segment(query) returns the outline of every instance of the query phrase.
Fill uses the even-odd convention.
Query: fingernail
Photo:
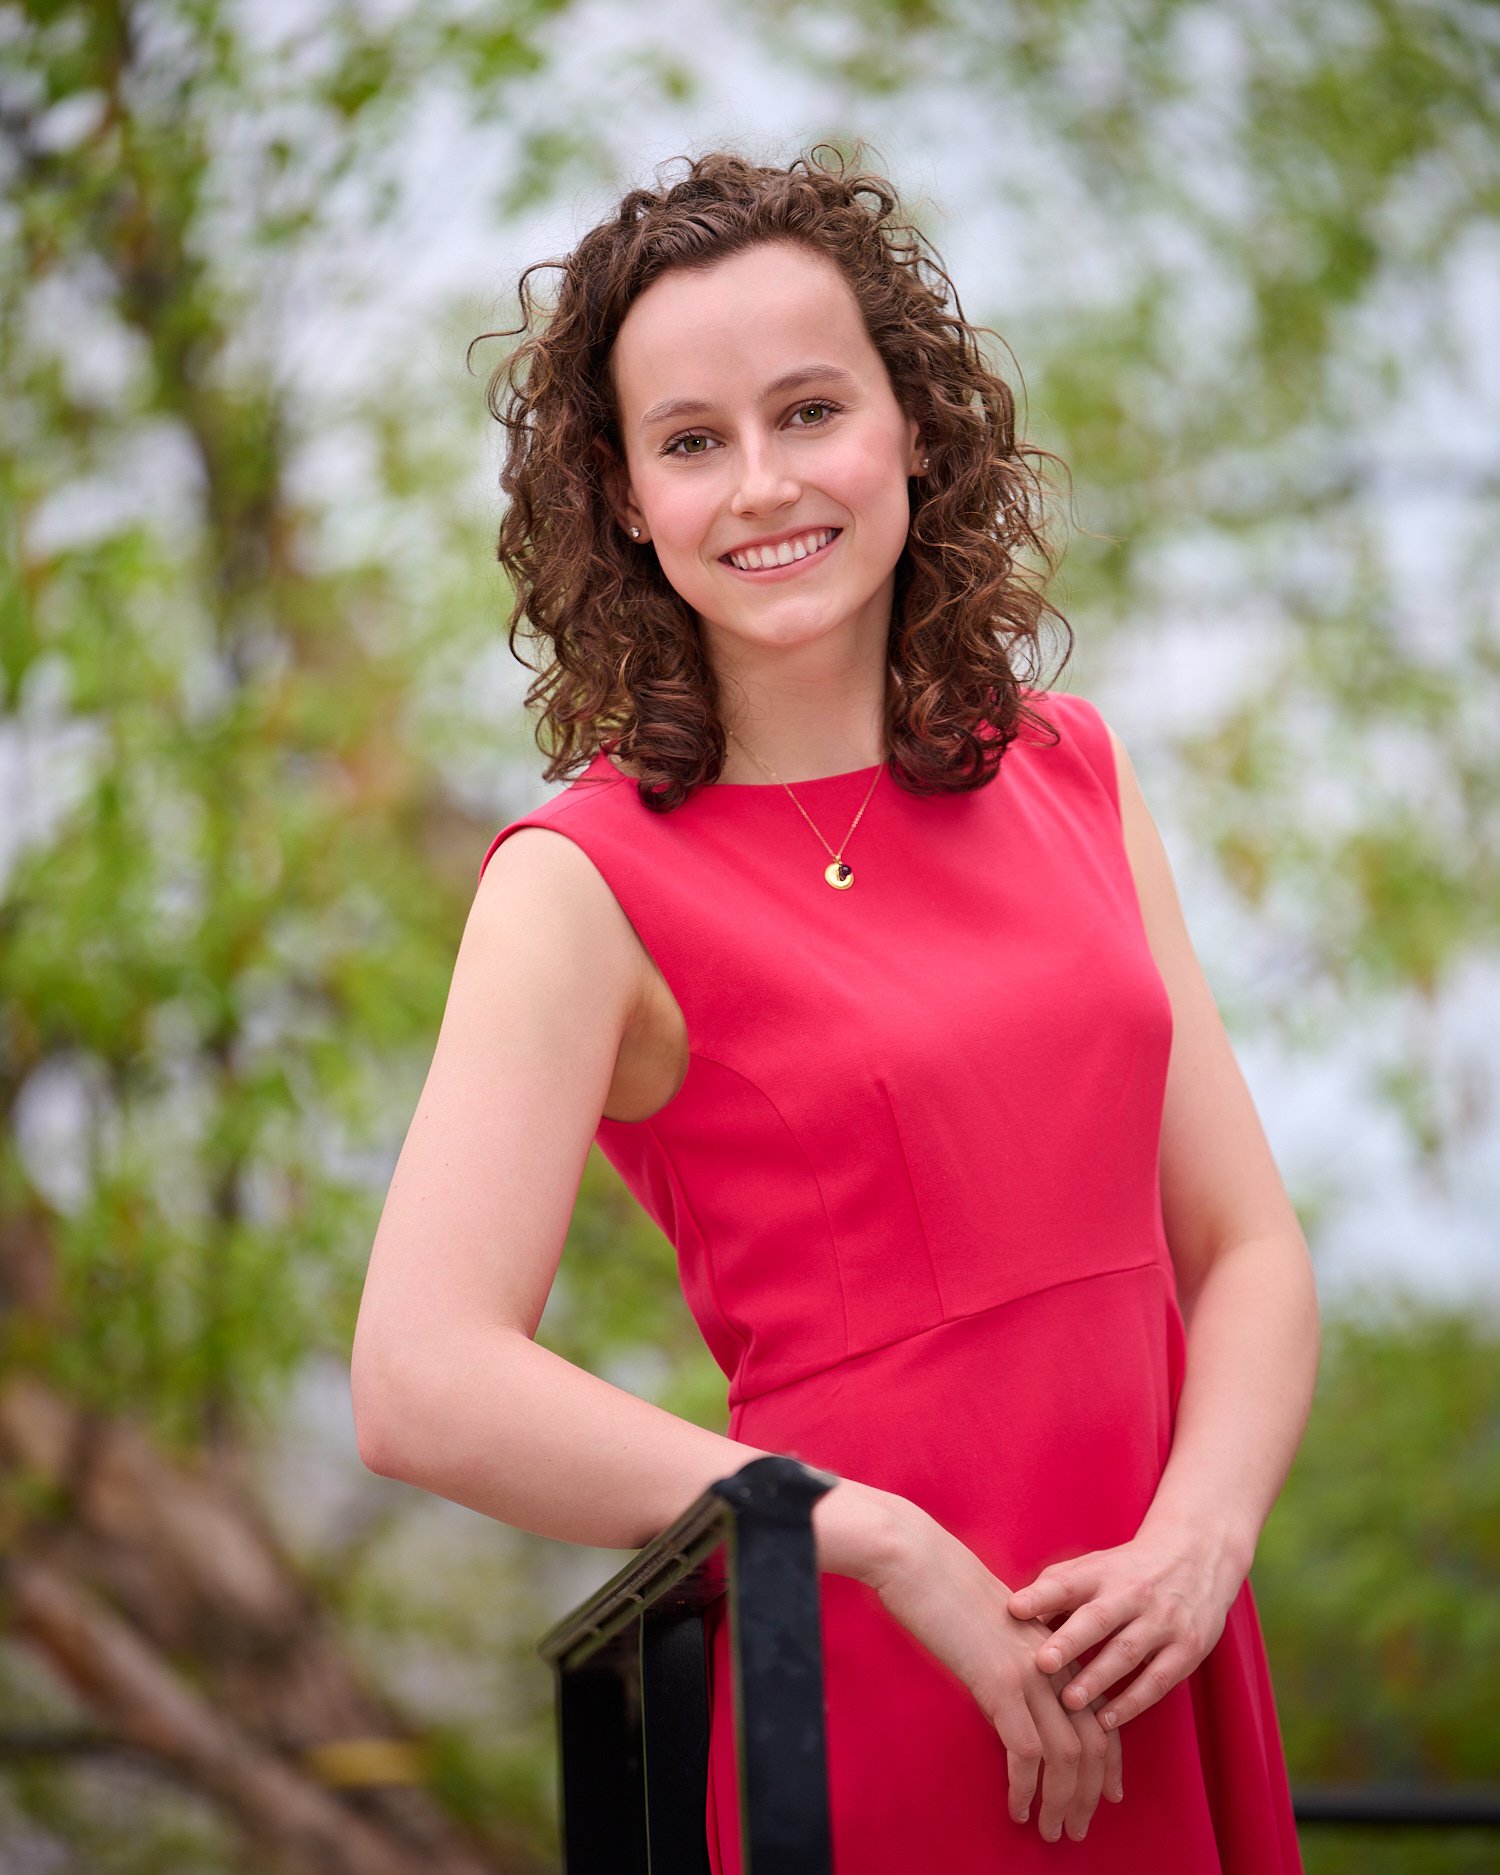
[[[1115,1712],[1106,1710],[1101,1718],[1101,1724],[1105,1729],[1113,1728],[1116,1723],[1117,1715]]]
[[[1061,1832],[1059,1828],[1055,1827],[1044,1832],[1045,1839],[1049,1841],[1055,1842],[1060,1839]]]
[[[1055,1648],[1045,1648],[1039,1656],[1041,1663],[1049,1670],[1055,1670],[1060,1664],[1060,1652]]]
[[[1030,1811],[1029,1805],[1021,1812],[1020,1820],[1023,1824],[1029,1821]]]

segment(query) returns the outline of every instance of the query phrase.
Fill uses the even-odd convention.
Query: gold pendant
[[[825,869],[824,876],[828,884],[836,889],[845,890],[852,886],[854,879],[852,868],[842,861],[835,860]]]

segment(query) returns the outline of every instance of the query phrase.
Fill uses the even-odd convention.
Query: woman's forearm
[[[1213,1261],[1195,1293],[1183,1300],[1188,1355],[1170,1456],[1142,1529],[1177,1523],[1216,1533],[1248,1573],[1263,1525],[1283,1485],[1304,1430],[1313,1397],[1320,1347],[1318,1307],[1311,1265],[1303,1238],[1280,1235],[1243,1241],[1226,1249]]]
[[[395,1354],[356,1343],[352,1378],[361,1458],[374,1471],[406,1481],[534,1534],[593,1547],[638,1550],[676,1519],[709,1485],[766,1453],[688,1422],[564,1359],[515,1330],[489,1327],[446,1338],[441,1349],[408,1344]],[[862,1579],[880,1570],[901,1535],[902,1500],[853,1480],[843,1479],[814,1505],[813,1522],[819,1569]]]

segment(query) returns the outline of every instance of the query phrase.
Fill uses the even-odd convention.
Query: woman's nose
[[[772,439],[747,440],[740,451],[740,470],[732,506],[736,513],[760,512],[795,501],[800,493],[800,483],[792,474],[784,453]]]

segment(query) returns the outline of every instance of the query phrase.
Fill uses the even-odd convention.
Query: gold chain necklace
[[[830,846],[790,787],[739,738],[731,732],[726,732],[731,740],[736,741],[769,776],[785,789],[824,847],[831,856],[831,862],[824,870],[823,876],[830,886],[839,890],[848,890],[854,882],[853,870],[841,857],[860,821],[886,764],[879,764],[863,802],[837,852]]]

